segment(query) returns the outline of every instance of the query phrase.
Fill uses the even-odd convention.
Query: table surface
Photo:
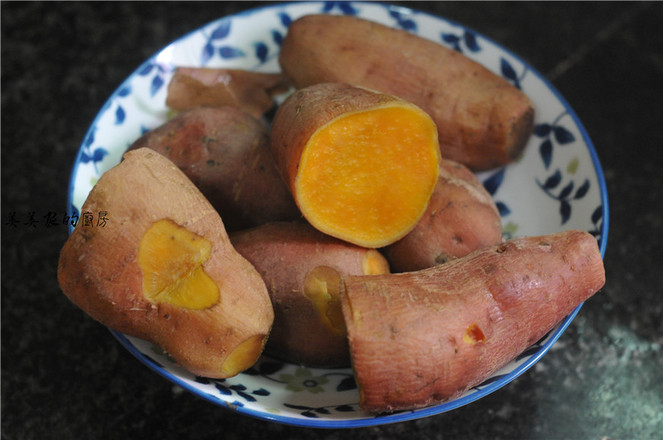
[[[229,412],[177,387],[136,360],[105,329],[78,310],[61,294],[55,278],[59,250],[67,236],[67,228],[23,223],[13,227],[7,223],[12,211],[23,220],[53,212],[64,214],[70,168],[89,124],[110,94],[144,60],[174,39],[216,18],[264,4],[242,2],[166,3],[124,2],[2,2],[2,439],[263,439],[272,436],[308,439],[394,439],[398,438],[477,439],[654,439],[663,429],[663,303],[659,294],[663,281],[661,249],[663,234],[663,174],[658,169],[663,141],[663,40],[659,26],[663,19],[662,3],[523,3],[411,2],[402,4],[462,23],[517,53],[552,82],[575,110],[595,144],[606,178],[610,204],[610,231],[605,261],[607,283],[600,293],[588,301],[554,348],[531,369],[505,387],[476,402],[433,417],[384,426],[346,430],[318,430],[276,424]]]

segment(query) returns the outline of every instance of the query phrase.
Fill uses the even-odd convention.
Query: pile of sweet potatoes
[[[473,172],[509,164],[522,152],[532,129],[534,109],[528,97],[496,75],[454,51],[407,33],[354,17],[312,15],[292,22],[279,58],[283,73],[263,74],[238,70],[179,68],[170,84],[167,103],[178,115],[134,141],[121,163],[101,176],[82,209],[111,211],[116,218],[104,228],[84,228],[79,224],[62,249],[57,275],[63,292],[86,313],[113,329],[156,342],[192,373],[214,377],[230,377],[250,367],[264,351],[307,366],[335,367],[352,365],[365,411],[378,412],[417,408],[453,398],[488,377],[549,331],[577,306],[599,290],[606,280],[596,239],[581,230],[503,241],[499,212]],[[269,124],[261,115],[274,106],[273,95],[292,89]]]

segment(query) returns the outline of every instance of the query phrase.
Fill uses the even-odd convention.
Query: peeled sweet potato
[[[231,231],[251,227],[272,221],[292,220],[302,217],[292,197],[279,174],[269,147],[268,128],[247,113],[232,107],[197,107],[183,112],[156,128],[147,132],[130,146],[130,150],[147,147],[165,156],[180,168],[199,189],[221,215],[227,230]]]
[[[275,106],[274,96],[288,90],[289,85],[282,73],[267,73],[255,72],[237,69],[178,67],[169,83],[166,102],[166,106],[177,111],[182,111],[201,106],[213,106],[217,107],[230,106],[240,109],[257,118],[261,117]]]
[[[82,206],[81,213],[106,211],[107,221],[104,227],[79,222],[61,250],[58,268],[58,281],[65,295],[90,316],[112,329],[150,341],[160,346],[185,368],[197,375],[221,378],[233,376],[250,367],[260,356],[273,321],[273,311],[265,284],[255,268],[232,247],[219,215],[189,179],[171,162],[153,150],[144,148],[125,153],[123,161],[102,175]]]
[[[465,255],[475,250],[500,243],[502,239],[502,229],[500,216],[494,201],[478,179],[468,168],[451,160],[443,159],[440,165],[440,174],[426,211],[414,229],[404,237],[383,250],[393,272],[414,271],[427,268]]]
[[[344,82],[393,95],[415,104],[431,115],[439,130],[439,141],[443,157],[462,163],[474,171],[485,170],[510,163],[522,152],[533,130],[534,106],[526,95],[502,78],[458,52],[413,34],[353,16],[309,15],[293,21],[283,42],[279,58],[283,72],[296,87],[301,88],[323,82]]]
[[[337,367],[346,366],[350,363],[345,326],[342,315],[339,295],[340,277],[344,275],[366,275],[388,273],[390,268],[384,257],[376,250],[363,248],[334,238],[321,233],[305,222],[277,222],[230,234],[231,242],[237,251],[253,264],[266,283],[274,309],[274,324],[265,350],[269,353],[295,363],[313,367]]]
[[[373,412],[385,412],[422,407],[456,397],[483,381],[547,333],[576,307],[604,286],[605,276],[601,254],[594,236],[582,231],[567,231],[538,237],[519,238],[483,249],[441,265],[415,272],[369,276],[347,276],[342,279],[341,301],[348,334],[351,357],[360,392],[362,409]]]
[[[327,83],[300,89],[288,97],[276,112],[271,128],[271,146],[277,166],[304,217],[316,228],[327,234],[360,246],[373,248],[385,246],[399,239],[409,232],[423,215],[437,180],[440,156],[435,125],[428,115],[419,108],[398,98],[345,84]]]

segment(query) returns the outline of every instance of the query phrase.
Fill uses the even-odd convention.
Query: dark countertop
[[[655,439],[663,429],[663,302],[660,295],[663,278],[661,250],[663,239],[663,174],[658,169],[663,141],[663,41],[659,27],[663,19],[663,3],[612,2],[570,3],[410,3],[406,4],[464,24],[517,53],[551,81],[577,112],[594,143],[606,176],[610,205],[609,239],[605,259],[607,283],[602,292],[587,302],[555,347],[529,371],[500,390],[459,409],[424,419],[385,426],[347,430],[318,430],[279,425],[231,413],[177,387],[138,362],[104,328],[81,313],[60,292],[55,277],[58,252],[68,233],[63,225],[46,226],[48,213],[64,216],[70,167],[89,124],[112,91],[144,60],[174,39],[216,18],[259,5],[241,2],[165,3],[131,2],[2,2],[2,439],[263,439],[267,438],[368,439],[424,438],[447,439]],[[8,225],[12,211],[21,222],[14,227]],[[28,224],[32,215],[40,223]]]

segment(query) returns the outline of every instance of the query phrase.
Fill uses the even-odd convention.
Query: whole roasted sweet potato
[[[547,333],[577,306],[598,291],[605,284],[605,274],[601,255],[595,237],[583,231],[567,231],[538,237],[517,238],[504,243],[479,250],[441,265],[415,272],[369,276],[347,276],[342,279],[341,301],[348,334],[352,362],[360,392],[362,408],[373,412],[385,412],[418,408],[456,397],[483,381]]]
[[[231,242],[237,251],[253,264],[266,283],[275,312],[275,320],[266,348],[267,352],[296,363],[314,367],[339,367],[350,365],[347,338],[339,297],[340,277],[346,275],[364,275],[388,273],[390,268],[384,257],[376,250],[363,248],[334,238],[321,233],[305,222],[277,222],[263,225],[252,229],[231,234]]]
[[[443,159],[440,165],[440,174],[426,211],[413,230],[400,240],[382,250],[389,261],[392,272],[403,272],[424,269],[465,255],[475,250],[500,243],[502,239],[501,219],[494,201],[478,179],[468,168],[451,160]]]
[[[255,268],[232,247],[219,215],[189,179],[170,161],[153,150],[144,148],[126,153],[122,162],[102,175],[87,197],[80,212],[106,212],[107,221],[103,227],[79,222],[61,250],[58,268],[58,281],[65,295],[92,318],[115,330],[150,341],[162,347],[183,367],[197,375],[221,378],[233,376],[250,367],[260,356],[273,321],[273,311],[265,284]]]
[[[227,230],[239,230],[272,221],[293,220],[301,217],[292,197],[279,174],[269,147],[268,131],[265,125],[241,110],[231,107],[196,107],[181,113],[157,128],[147,132],[130,146],[130,150],[147,147],[162,154],[179,167],[200,190],[221,215]]]
[[[428,115],[416,106],[395,97],[345,84],[327,83],[315,85],[293,92],[277,110],[272,125],[270,142],[276,163],[302,214],[314,227],[327,234],[360,246],[374,248],[386,246],[407,234],[423,215],[437,180],[440,156],[435,125]]]
[[[415,104],[431,115],[438,128],[440,145],[443,157],[462,163],[474,171],[485,170],[510,163],[520,154],[532,132],[534,109],[532,102],[525,94],[502,78],[458,52],[413,34],[353,16],[309,15],[293,21],[283,42],[279,59],[283,72],[296,87],[301,88],[323,82],[342,82],[364,87],[396,96]]]

